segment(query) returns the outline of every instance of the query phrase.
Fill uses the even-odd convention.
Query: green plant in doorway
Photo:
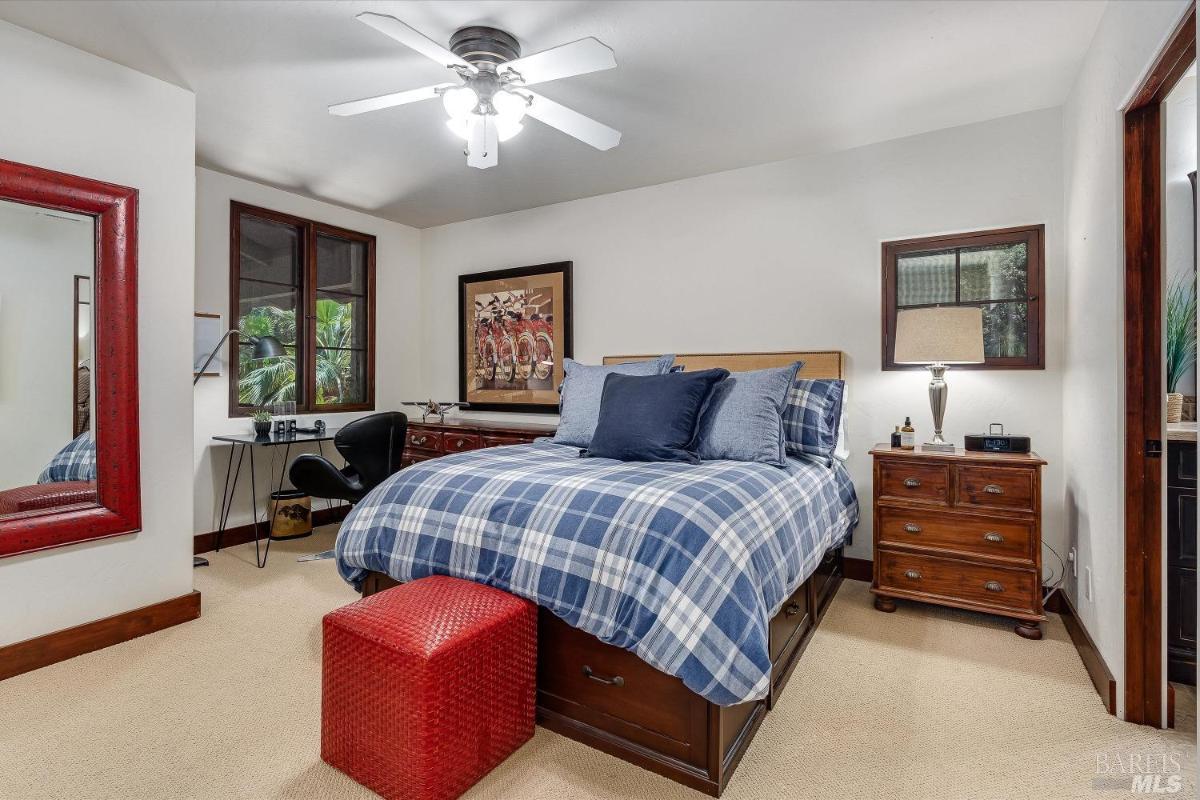
[[[1166,324],[1167,330],[1166,365],[1168,393],[1175,393],[1182,376],[1195,366],[1197,358],[1197,279],[1194,271],[1189,275],[1178,275],[1170,281],[1167,293]]]

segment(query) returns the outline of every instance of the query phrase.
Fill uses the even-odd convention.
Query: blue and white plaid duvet
[[[578,456],[578,448],[541,442],[462,453],[419,463],[392,476],[360,502],[343,524],[336,545],[337,565],[344,579],[358,586],[368,571],[380,571],[402,582],[440,573],[494,586],[539,603],[574,626],[633,653],[715,703],[727,705],[766,697],[770,680],[768,622],[794,590],[813,572],[828,548],[841,544],[859,520],[854,488],[840,461],[831,466],[789,458],[787,468],[731,461],[707,461],[700,464],[623,462]]]

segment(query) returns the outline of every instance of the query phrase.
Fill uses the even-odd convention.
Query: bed
[[[773,706],[840,582],[842,548],[858,519],[857,501],[844,466],[789,458],[786,468],[727,461],[653,464],[579,458],[577,448],[539,442],[456,454],[414,465],[388,480],[363,500],[343,524],[335,549],[342,576],[366,594],[430,574],[447,574],[492,585],[539,604],[538,718],[543,726],[718,797],[768,710]],[[736,371],[806,361],[802,378],[842,377],[841,353],[793,353],[677,357],[690,371],[717,365]]]

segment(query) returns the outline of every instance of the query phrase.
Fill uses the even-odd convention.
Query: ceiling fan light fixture
[[[476,92],[468,86],[460,86],[447,89],[442,95],[443,105],[446,111],[453,120],[464,120],[478,107],[479,98]]]
[[[529,86],[617,67],[612,50],[592,36],[525,56],[517,39],[505,31],[485,26],[469,26],[454,32],[448,49],[402,21],[385,14],[363,12],[356,19],[454,73],[461,84],[444,83],[329,105],[329,113],[342,118],[441,97],[448,119],[446,125],[453,134],[467,143],[463,149],[469,167],[485,169],[498,165],[499,143],[519,135],[528,116],[599,150],[608,150],[620,144],[620,132],[532,91]]]
[[[469,139],[469,130],[471,121],[468,117],[461,119],[452,119],[446,120],[446,125],[451,132],[455,134],[458,138],[465,140]]]
[[[523,125],[519,122],[499,115],[495,115],[490,118],[494,122],[496,129],[499,142],[505,142],[513,138],[523,130]]]
[[[498,116],[513,123],[518,123],[525,115],[528,104],[522,96],[506,90],[501,90],[496,92],[491,101],[496,111]]]

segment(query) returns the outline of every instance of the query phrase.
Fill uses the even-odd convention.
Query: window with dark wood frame
[[[237,332],[230,338],[238,360],[230,372],[230,416],[241,416],[294,400],[297,413],[329,413],[374,410],[375,237],[295,216],[243,204],[231,202],[230,276],[231,320]],[[284,345],[285,357],[254,360],[254,336],[272,335]]]
[[[896,315],[899,309],[941,306],[977,306],[984,309],[985,364],[955,366],[959,369],[1044,369],[1044,224],[887,242],[883,244],[882,360],[884,370],[920,368],[894,363]]]

